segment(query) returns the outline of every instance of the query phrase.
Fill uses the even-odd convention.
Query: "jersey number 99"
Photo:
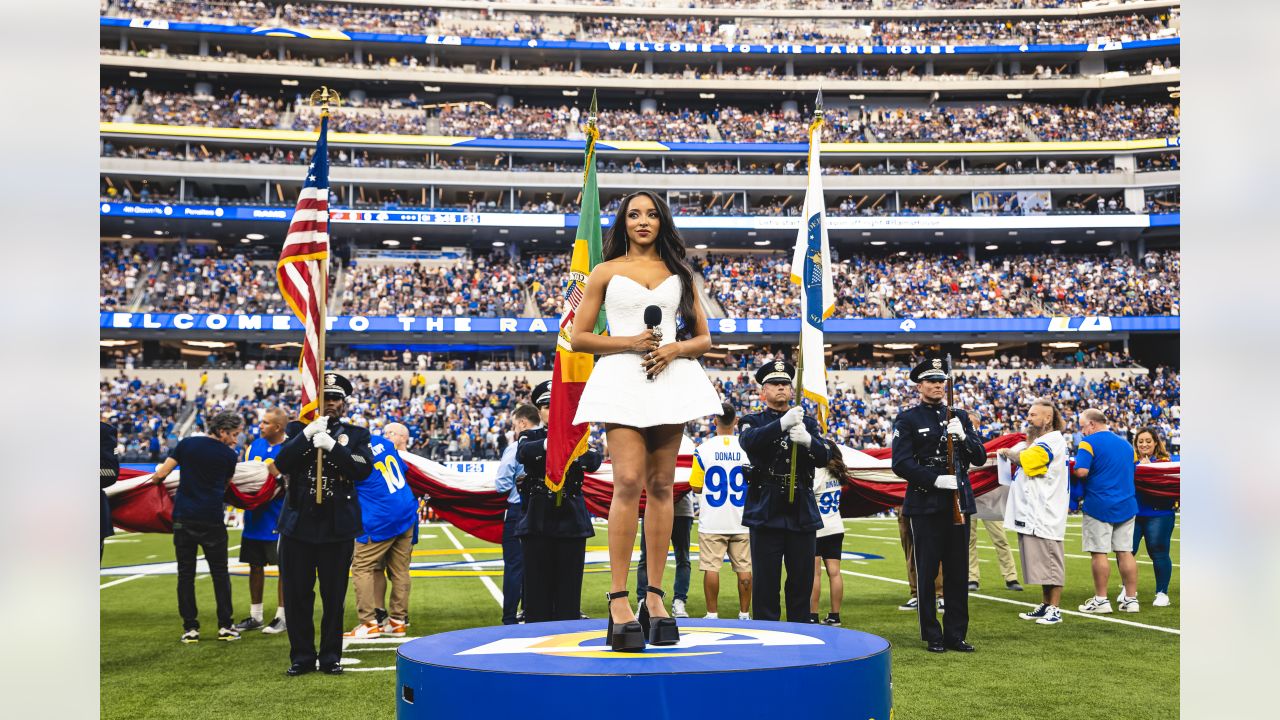
[[[746,482],[743,470],[739,465],[728,471],[723,467],[714,465],[705,472],[703,499],[710,507],[719,507],[725,504],[726,500],[734,507],[743,507],[745,503]]]

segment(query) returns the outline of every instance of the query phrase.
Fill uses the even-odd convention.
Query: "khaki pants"
[[[913,559],[913,541],[907,516],[902,515],[900,509],[897,517],[900,539],[905,555],[911,598],[917,598],[917,575]],[[939,562],[938,571],[934,585],[937,598],[943,597],[943,579],[941,566]]]
[[[1005,582],[1018,581],[1016,567],[1008,541],[1003,523],[995,520],[981,520],[996,551],[1001,573]],[[969,560],[968,581],[973,582],[978,582],[980,578],[979,563],[977,552],[977,522],[971,524],[969,543]]]
[[[383,605],[386,581],[378,582],[384,566],[386,574],[390,577],[391,592],[387,610],[390,617],[403,621],[407,615],[411,581],[409,570],[412,553],[413,527],[401,535],[381,542],[355,543],[355,551],[352,566],[352,577],[355,588],[358,619],[363,623],[375,621],[375,608]]]

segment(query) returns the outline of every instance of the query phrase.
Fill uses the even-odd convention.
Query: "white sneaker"
[[[679,599],[675,599],[672,604],[672,615],[677,618],[687,618],[688,614],[686,610],[686,606],[685,601]]]
[[[1038,618],[1035,622],[1042,625],[1053,625],[1060,624],[1062,620],[1060,609],[1054,606],[1048,606],[1045,610],[1043,617]]]
[[[265,626],[261,631],[265,634],[278,634],[286,631],[286,622],[284,618],[280,616],[276,616],[272,621]]]
[[[750,614],[745,612],[741,612],[737,615],[739,620],[750,620]]]
[[[1124,597],[1119,604],[1119,611],[1129,613],[1138,613],[1140,609],[1139,603],[1137,597]]]
[[[704,617],[704,619],[719,619],[717,613],[708,612]]]
[[[1109,614],[1113,612],[1110,601],[1106,598],[1093,597],[1087,602],[1079,606],[1079,611],[1084,613],[1097,614]]]
[[[1162,592],[1157,592],[1153,600],[1152,605],[1158,607],[1165,607],[1170,605],[1170,600],[1167,594]]]
[[[936,598],[936,606],[938,613],[945,613],[945,602],[943,598]]]

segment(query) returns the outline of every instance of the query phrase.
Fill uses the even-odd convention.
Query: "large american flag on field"
[[[281,293],[295,315],[304,325],[305,335],[299,368],[302,374],[300,420],[308,422],[317,417],[323,348],[320,337],[324,322],[324,304],[327,298],[327,264],[329,255],[328,210],[329,179],[328,175],[327,142],[328,116],[323,116],[321,122],[320,134],[277,267],[277,279]]]

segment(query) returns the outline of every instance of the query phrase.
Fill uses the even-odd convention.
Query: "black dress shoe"
[[[946,647],[951,650],[967,653],[970,653],[976,651],[974,647],[963,640],[948,643]]]
[[[1024,589],[1017,580],[1006,581],[1006,586],[1008,590],[1015,591],[1023,591]]]
[[[316,667],[314,663],[294,663],[287,669],[286,674],[289,676],[300,676],[315,671]]]
[[[927,651],[935,653],[942,653],[946,652],[946,648],[941,641],[930,641],[927,646]]]
[[[342,665],[336,663],[322,666],[321,665],[320,672],[330,675],[341,675],[344,671]]]

